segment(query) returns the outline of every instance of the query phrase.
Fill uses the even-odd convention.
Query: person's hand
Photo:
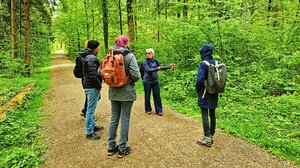
[[[160,66],[156,68],[158,68],[158,70],[160,70],[162,69],[162,66]]]
[[[170,64],[171,68],[175,68],[176,66],[176,64]]]

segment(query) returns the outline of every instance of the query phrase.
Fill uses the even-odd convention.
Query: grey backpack
[[[222,63],[218,63],[217,59],[216,61],[215,59],[215,64],[211,64],[207,61],[203,61],[207,66],[208,64],[208,77],[206,83],[205,81],[206,90],[208,93],[213,94],[223,93],[225,89],[226,80],[227,74],[227,70],[226,65]],[[204,94],[203,97],[205,94],[204,92]]]

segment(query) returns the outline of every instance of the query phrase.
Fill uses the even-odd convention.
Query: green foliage
[[[226,91],[219,100],[219,107],[217,111],[219,127],[224,130],[250,142],[257,144],[277,155],[293,161],[299,165],[299,129],[299,109],[300,75],[300,50],[299,3],[287,1],[265,1],[261,0],[255,1],[238,0],[228,1],[205,1],[184,3],[176,1],[136,1],[134,5],[135,27],[135,54],[139,63],[145,58],[145,49],[153,47],[156,56],[164,66],[176,62],[177,69],[159,72],[162,98],[165,103],[180,112],[199,118],[199,108],[197,104],[197,95],[194,88],[198,66],[200,61],[199,48],[206,43],[211,43],[214,47],[213,57],[227,64],[228,76]],[[76,1],[66,0],[68,7],[68,11],[61,10],[60,14],[54,21],[55,28],[58,40],[66,43],[69,54],[74,57],[83,45],[86,38],[86,23],[91,23],[91,17],[88,21],[84,19],[85,14],[82,1]],[[110,44],[113,45],[113,41],[119,33],[119,15],[116,2],[108,1],[109,13],[109,36]],[[102,33],[102,23],[97,20],[94,24],[97,28],[94,32],[90,30],[97,40],[102,41],[102,37],[97,35]],[[125,33],[127,31],[125,5],[122,1],[123,25]],[[94,16],[101,14],[101,10],[90,5],[87,13],[91,16],[91,9],[95,9]],[[184,5],[188,5],[188,18],[183,17]],[[142,85],[140,81],[137,86],[142,93]]]
[[[42,119],[40,112],[40,108],[43,104],[43,100],[45,95],[45,91],[49,88],[50,75],[49,71],[42,73],[35,73],[32,78],[24,78],[20,77],[8,80],[9,79],[1,79],[0,83],[3,88],[10,88],[7,86],[13,86],[12,89],[6,90],[14,95],[24,87],[27,83],[33,82],[37,84],[37,88],[36,88],[28,95],[26,100],[19,107],[17,111],[11,111],[6,115],[5,119],[0,122],[0,167],[38,167],[39,163],[43,162],[42,154],[44,153],[46,149],[42,142],[42,136],[40,132],[40,126]],[[2,87],[0,90],[3,91]]]

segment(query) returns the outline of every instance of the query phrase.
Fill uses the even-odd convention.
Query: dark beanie
[[[90,50],[94,50],[99,46],[99,42],[95,40],[89,40],[88,43],[87,48],[92,49]]]

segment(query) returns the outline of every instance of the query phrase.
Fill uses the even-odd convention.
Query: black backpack
[[[73,73],[76,78],[83,78],[82,65],[82,57],[81,56],[77,56],[76,59],[75,64],[76,62],[74,69],[73,68]]]

